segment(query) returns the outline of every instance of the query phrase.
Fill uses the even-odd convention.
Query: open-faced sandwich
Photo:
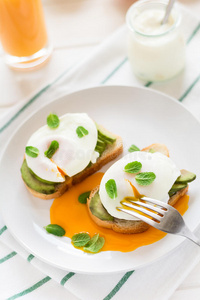
[[[58,197],[73,185],[80,182],[88,176],[100,169],[104,165],[117,157],[122,152],[123,148],[121,137],[111,133],[101,126],[97,124],[85,113],[68,113],[59,118],[54,114],[50,114],[47,118],[47,124],[37,130],[30,138],[27,143],[24,158],[21,169],[21,174],[24,182],[29,191],[35,196],[44,199],[49,199]]]
[[[166,146],[162,144],[153,144],[141,151],[135,151],[125,156],[112,165],[103,176],[100,186],[96,187],[91,193],[87,203],[89,214],[96,224],[102,227],[109,228],[117,232],[124,233],[139,233],[148,229],[149,225],[136,218],[118,210],[117,208],[122,206],[121,201],[129,198],[134,199],[139,199],[140,195],[156,199],[173,205],[188,191],[188,182],[192,181],[196,178],[195,174],[185,170],[180,171],[169,157],[169,152]]]

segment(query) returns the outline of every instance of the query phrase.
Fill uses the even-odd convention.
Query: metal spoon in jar
[[[167,4],[165,15],[161,23],[161,25],[165,25],[163,24],[167,23],[170,13],[175,2],[175,0],[169,0],[168,5]]]

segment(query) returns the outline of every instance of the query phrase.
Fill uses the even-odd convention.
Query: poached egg
[[[95,150],[98,135],[96,126],[93,120],[85,113],[68,113],[59,118],[60,122],[57,128],[53,129],[46,125],[38,129],[30,138],[27,143],[27,146],[36,147],[39,151],[38,157],[32,157],[26,154],[25,155],[28,167],[39,177],[44,180],[52,182],[60,183],[65,181],[65,175],[71,177],[85,169],[90,162],[95,163],[99,155]],[[49,158],[44,154],[48,149],[52,141],[56,140],[59,144],[59,147],[51,158]],[[88,133],[80,138],[76,131],[79,126],[84,127]]]
[[[120,202],[126,197],[132,197],[136,196],[131,185],[133,185],[139,193],[139,194],[159,200],[167,203],[169,199],[168,193],[177,178],[180,174],[179,170],[171,159],[163,154],[157,152],[153,153],[138,151],[129,154],[125,156],[121,159],[115,163],[107,170],[102,179],[100,186],[99,192],[101,201],[103,205],[108,212],[112,216],[120,219],[131,220],[136,220],[136,218],[117,210],[117,208],[122,206]],[[142,164],[141,170],[137,173],[146,172],[153,172],[156,176],[155,180],[150,184],[146,186],[138,184],[138,183],[135,179],[136,174],[128,173],[123,170],[127,164],[136,161]],[[113,199],[110,198],[106,190],[106,183],[111,179],[115,180],[117,191],[117,196]]]

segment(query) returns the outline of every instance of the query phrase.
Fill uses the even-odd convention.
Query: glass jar
[[[131,6],[128,11],[126,17],[126,21],[129,33],[128,36],[128,57],[134,72],[140,79],[151,81],[163,81],[171,78],[175,76],[183,70],[185,62],[185,41],[180,28],[181,20],[181,16],[179,12],[176,8],[173,8],[167,23],[163,25],[160,25],[165,13],[167,3],[162,1],[150,1],[142,0],[144,1],[139,1]]]

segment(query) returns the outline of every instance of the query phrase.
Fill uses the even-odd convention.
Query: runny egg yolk
[[[61,226],[65,229],[67,237],[71,238],[74,234],[82,232],[88,232],[92,238],[92,236],[97,233],[105,238],[105,243],[101,251],[116,251],[127,252],[132,251],[142,246],[151,244],[163,238],[166,234],[152,227],[149,228],[146,232],[135,234],[125,234],[117,233],[110,229],[107,229],[100,227],[94,223],[90,217],[88,212],[87,205],[79,203],[78,199],[79,195],[85,192],[90,191],[98,185],[99,185],[101,180],[103,176],[103,173],[96,173],[85,179],[83,182],[76,185],[60,197],[54,200],[50,210],[50,219],[52,224],[57,224]],[[188,207],[189,196],[185,195],[176,203],[175,208],[183,215],[187,211]]]

